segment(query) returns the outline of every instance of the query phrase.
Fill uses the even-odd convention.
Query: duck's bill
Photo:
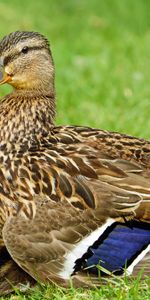
[[[11,76],[5,73],[4,68],[0,63],[0,85],[7,83],[11,81]]]

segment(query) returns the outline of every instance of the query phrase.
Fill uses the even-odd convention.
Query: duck
[[[25,282],[39,281],[43,283],[50,282],[67,288],[71,283],[76,287],[87,287],[100,286],[102,282],[112,277],[119,278],[125,275],[136,276],[141,269],[144,277],[150,275],[150,141],[115,132],[82,126],[63,126],[55,125],[56,104],[55,81],[55,68],[49,43],[46,37],[37,32],[17,31],[6,35],[0,42],[0,85],[5,84],[11,85],[13,89],[11,93],[4,96],[0,102],[0,266],[0,282],[3,292],[10,290],[7,278],[12,280],[15,286]]]

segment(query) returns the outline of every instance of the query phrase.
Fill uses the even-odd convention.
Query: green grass
[[[76,289],[72,288],[68,289],[64,289],[59,287],[55,287],[51,285],[38,285],[33,289],[29,290],[24,294],[16,291],[16,294],[9,297],[1,298],[1,300],[8,300],[6,299],[13,300],[53,300],[92,300],[90,299],[99,300],[138,300],[150,300],[150,288],[149,290],[150,282],[150,278],[141,283],[139,277],[135,280],[130,280],[130,282],[127,278],[124,280],[120,279],[119,281],[114,284],[110,283],[106,285],[101,286],[101,288],[89,289]]]
[[[0,0],[0,37],[16,30],[36,30],[46,35],[50,40],[56,67],[56,84],[58,107],[57,124],[76,124],[89,125],[95,127],[123,132],[145,138],[150,139],[150,91],[149,87],[150,79],[150,2],[146,0],[54,0],[44,0],[40,1],[28,0],[24,1],[14,0]],[[138,279],[130,283],[123,280],[120,284],[114,286],[110,284],[99,289],[86,291],[72,289],[65,291],[61,289],[49,286],[43,287],[38,287],[32,292],[25,296],[20,294],[16,299],[64,299],[68,300],[73,299],[137,299],[150,299],[150,282],[145,280],[142,284]],[[3,86],[0,90],[0,96],[4,95],[9,89]],[[14,296],[8,299],[15,299]]]

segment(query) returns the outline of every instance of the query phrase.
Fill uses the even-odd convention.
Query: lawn
[[[87,125],[100,128],[123,132],[145,138],[150,139],[150,91],[149,87],[150,77],[150,1],[146,0],[44,0],[35,1],[31,0],[21,1],[17,0],[0,0],[0,38],[12,31],[19,30],[33,30],[38,31],[47,36],[50,41],[56,68],[56,81],[57,99],[58,105],[57,124],[72,124]],[[126,279],[120,281],[114,285],[110,284],[99,289],[84,291],[71,288],[67,291],[59,288],[49,286],[43,287],[38,287],[32,292],[28,294],[8,297],[8,299],[58,299],[63,299],[67,300],[74,299],[116,299],[120,300],[141,299],[143,300],[150,299],[150,283],[149,279],[141,283],[139,279],[130,282]],[[2,96],[11,89],[1,86],[0,95]]]

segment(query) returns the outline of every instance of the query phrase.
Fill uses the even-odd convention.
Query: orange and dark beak
[[[11,76],[9,75],[5,72],[3,63],[1,57],[0,59],[0,85],[7,83],[9,83],[11,80]]]

